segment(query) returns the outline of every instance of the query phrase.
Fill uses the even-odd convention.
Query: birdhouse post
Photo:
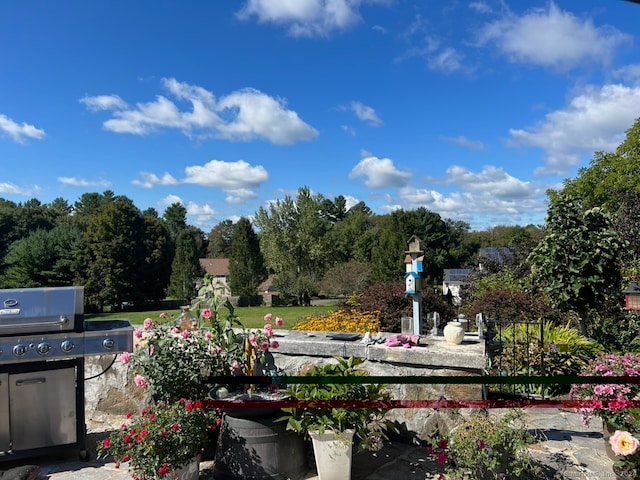
[[[413,335],[420,335],[421,331],[421,294],[422,286],[421,275],[423,271],[424,252],[420,251],[420,239],[414,235],[408,241],[409,248],[405,253],[405,293],[413,296]]]

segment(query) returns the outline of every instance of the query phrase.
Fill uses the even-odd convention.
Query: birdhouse
[[[625,310],[640,310],[640,286],[636,281],[632,281],[629,285],[623,292],[625,295]]]
[[[415,294],[417,290],[418,282],[418,276],[416,272],[407,272],[405,275],[405,294]]]
[[[408,245],[409,247],[407,252],[405,253],[423,253],[420,249],[420,244],[421,240],[416,235],[412,235],[408,241]]]

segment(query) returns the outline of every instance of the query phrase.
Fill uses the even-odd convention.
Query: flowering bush
[[[512,409],[499,419],[484,413],[476,413],[450,433],[432,438],[427,451],[445,470],[437,479],[461,479],[488,480],[510,478],[541,478],[541,468],[531,459],[526,446],[534,441],[533,436],[528,433],[523,420],[523,411],[516,409]]]
[[[142,328],[133,332],[139,343],[132,354],[124,353],[120,357],[122,362],[128,364],[135,383],[155,399],[172,402],[182,398],[206,398],[217,377],[224,376],[274,374],[275,366],[268,349],[278,348],[278,341],[273,339],[273,318],[276,326],[282,326],[283,319],[278,317],[274,319],[270,313],[264,316],[266,324],[262,330],[247,331],[234,313],[234,307],[227,301],[223,302],[214,290],[203,287],[200,292],[203,301],[195,306],[200,318],[192,322],[177,322],[166,318],[166,314],[161,313],[158,322],[150,318],[145,319]],[[228,311],[226,317],[221,313],[222,307],[226,307]],[[191,327],[199,324],[202,328],[180,328],[185,325]],[[203,303],[207,306],[199,308]]]
[[[314,316],[309,316],[294,325],[295,330],[324,331],[364,333],[369,332],[376,333],[380,331],[380,323],[378,319],[378,312],[363,312],[351,309],[340,309],[324,315]]]
[[[578,409],[586,426],[595,417],[599,417],[605,422],[609,424],[611,429],[617,431],[608,439],[614,452],[621,457],[615,464],[616,468],[630,474],[630,478],[640,478],[640,472],[637,467],[640,463],[640,455],[637,451],[640,437],[640,409],[636,406],[640,398],[640,383],[632,383],[616,384],[606,383],[607,377],[616,376],[640,376],[640,356],[629,353],[623,354],[610,354],[602,353],[592,360],[582,374],[584,376],[603,377],[603,383],[583,384],[573,385],[570,392],[571,398],[584,401],[584,405]]]
[[[153,406],[147,406],[137,415],[127,414],[127,421],[117,430],[97,445],[98,457],[113,457],[117,469],[123,463],[128,463],[129,472],[134,479],[141,480],[160,479],[164,478],[172,479],[175,471],[185,466],[195,457],[200,454],[208,439],[207,431],[219,427],[219,412],[203,409],[200,402],[182,399],[173,403],[161,402]]]

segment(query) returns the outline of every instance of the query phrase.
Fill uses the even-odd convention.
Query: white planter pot
[[[327,430],[321,434],[316,431],[310,431],[309,434],[312,440],[317,471],[318,476],[318,480],[351,480],[351,475],[352,455],[354,430],[349,429],[338,433]]]
[[[198,480],[199,476],[200,456],[195,456],[189,463],[183,467],[172,473],[168,478],[176,478],[180,480]]]
[[[465,333],[462,323],[455,321],[450,321],[444,326],[443,332],[446,342],[452,344],[458,345],[462,343]]]

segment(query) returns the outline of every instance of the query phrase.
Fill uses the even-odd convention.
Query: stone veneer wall
[[[310,365],[331,362],[334,356],[355,356],[365,359],[363,366],[371,375],[400,377],[405,376],[482,376],[485,366],[484,343],[470,334],[461,345],[448,345],[442,337],[421,337],[421,346],[414,346],[408,349],[401,347],[387,347],[381,344],[367,345],[358,342],[346,342],[329,339],[326,332],[301,332],[276,330],[279,348],[273,351],[276,365],[288,375],[297,375]],[[143,392],[133,384],[127,371],[127,367],[117,360],[108,368],[113,356],[88,357],[85,368],[85,398],[86,414],[88,419],[104,414],[122,414],[140,409],[146,402]],[[404,440],[413,441],[424,440],[431,434],[434,428],[449,429],[461,418],[456,412],[447,409],[409,408],[392,409],[388,418],[396,423]],[[436,400],[442,398],[457,400],[476,400],[486,398],[484,385],[432,384],[389,384],[389,389],[393,399],[416,400]],[[89,379],[104,371],[102,375]]]

